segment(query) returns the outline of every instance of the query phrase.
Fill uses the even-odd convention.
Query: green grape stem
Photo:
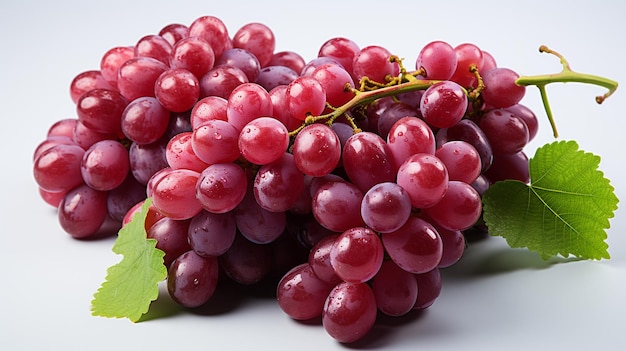
[[[561,72],[554,74],[549,74],[529,76],[521,76],[516,80],[516,84],[524,86],[529,86],[534,85],[539,89],[546,114],[550,122],[554,137],[558,139],[558,133],[548,99],[546,89],[546,85],[552,83],[560,83],[575,82],[594,85],[606,88],[608,92],[595,98],[596,102],[600,104],[616,91],[618,84],[617,82],[607,78],[589,74],[573,71],[565,58],[560,54],[544,45],[539,48],[539,52],[551,54],[559,58],[563,68]]]

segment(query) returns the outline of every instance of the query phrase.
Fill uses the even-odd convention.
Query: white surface
[[[455,45],[470,40],[493,54],[501,66],[508,66],[526,75],[560,71],[557,59],[536,52],[542,43],[566,55],[575,70],[607,76],[626,85],[624,33],[625,3],[616,1],[519,2],[443,1],[427,2],[399,1],[324,1],[292,2],[252,1],[113,1],[52,1],[1,2],[0,7],[0,32],[2,36],[0,98],[3,117],[0,213],[1,232],[0,263],[3,267],[0,288],[0,348],[4,350],[103,350],[230,349],[327,350],[351,348],[401,350],[411,349],[430,350],[478,349],[485,350],[618,350],[626,343],[626,247],[624,210],[618,210],[608,233],[612,260],[547,264],[525,250],[508,250],[501,239],[493,238],[469,249],[460,264],[444,272],[444,289],[438,301],[423,315],[378,324],[368,338],[350,347],[335,343],[319,325],[296,323],[285,316],[271,299],[235,300],[228,312],[202,316],[178,310],[166,296],[153,305],[154,318],[139,324],[90,316],[90,298],[103,280],[106,268],[120,259],[110,251],[112,239],[88,242],[72,240],[60,229],[54,211],[39,199],[31,173],[31,153],[54,121],[75,115],[68,91],[70,80],[80,72],[97,67],[102,54],[111,46],[131,45],[143,35],[154,33],[172,21],[187,24],[201,15],[215,15],[223,19],[232,34],[243,24],[257,20],[271,26],[277,38],[277,50],[293,50],[312,60],[322,42],[334,36],[347,36],[362,46],[379,44],[404,57],[410,69],[422,44],[440,38]],[[604,157],[601,166],[616,188],[618,197],[626,200],[623,145],[626,97],[624,87],[599,107],[592,98],[604,92],[601,88],[570,84],[550,86],[550,97],[562,138],[578,140],[582,148]],[[540,115],[541,132],[527,150],[531,155],[538,146],[553,140],[535,89],[529,89],[524,102]]]

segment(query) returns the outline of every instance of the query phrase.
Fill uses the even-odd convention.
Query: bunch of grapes
[[[347,343],[360,339],[372,328],[379,313],[397,317],[432,305],[441,291],[440,269],[453,265],[461,258],[470,232],[485,230],[481,224],[481,194],[494,182],[508,178],[528,182],[528,160],[522,149],[537,133],[537,120],[532,111],[520,103],[526,88],[516,85],[517,73],[498,66],[491,54],[470,43],[453,46],[440,40],[428,43],[420,51],[413,71],[407,71],[399,59],[382,46],[360,47],[348,38],[332,38],[321,45],[318,57],[309,61],[292,51],[275,52],[275,36],[265,24],[249,23],[230,35],[223,21],[213,16],[202,16],[189,25],[169,24],[156,34],[143,37],[132,46],[113,47],[103,55],[99,69],[79,73],[70,84],[70,95],[76,106],[76,116],[54,123],[33,156],[33,173],[43,199],[58,210],[59,224],[75,239],[107,234],[131,220],[147,198],[153,199],[144,225],[147,233],[165,253],[164,263],[168,270],[167,285],[171,298],[184,307],[194,308],[208,303],[223,278],[245,286],[273,279],[278,304],[287,315],[298,320],[320,318],[325,330],[336,340]]]

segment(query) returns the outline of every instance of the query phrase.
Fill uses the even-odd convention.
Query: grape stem
[[[618,86],[617,82],[607,78],[589,74],[576,72],[572,70],[567,60],[560,54],[544,45],[539,48],[540,53],[549,53],[559,58],[563,68],[561,72],[555,74],[551,74],[528,76],[521,76],[516,80],[516,84],[524,86],[529,86],[534,85],[539,89],[544,108],[552,128],[554,137],[558,139],[558,133],[548,99],[546,89],[547,84],[559,82],[561,83],[574,82],[596,85],[608,89],[608,92],[595,98],[596,102],[600,104],[611,95],[615,92]]]
[[[389,61],[396,62],[400,65],[400,74],[396,77],[387,76],[387,83],[382,83],[373,81],[367,77],[363,77],[359,83],[359,89],[352,88],[350,84],[346,84],[345,91],[351,91],[356,95],[344,104],[338,107],[327,106],[332,112],[317,116],[308,116],[302,125],[288,134],[292,137],[296,135],[306,126],[315,123],[323,121],[330,126],[338,117],[344,116],[348,121],[356,134],[361,131],[355,123],[350,113],[351,109],[358,106],[368,104],[380,98],[420,90],[424,90],[441,80],[420,79],[416,77],[424,72],[421,69],[413,72],[407,72],[402,65],[400,59],[396,56],[391,56]]]

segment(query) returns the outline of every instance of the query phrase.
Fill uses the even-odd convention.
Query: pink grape
[[[395,175],[395,167],[393,159],[385,142],[379,135],[369,132],[362,132],[353,135],[347,140],[342,152],[342,161],[344,169],[351,181],[361,189],[361,191],[365,192],[374,185],[381,182],[390,181],[394,181]]]
[[[247,50],[256,56],[261,66],[264,67],[269,63],[274,52],[275,46],[275,38],[273,33],[269,27],[261,23],[248,23],[240,28],[233,36],[232,41],[233,47]]]
[[[284,66],[289,68],[297,73],[301,72],[305,64],[304,58],[299,54],[293,51],[282,51],[278,52],[275,52],[266,66]]]
[[[151,34],[140,38],[138,42],[134,45],[134,49],[135,57],[147,57],[155,59],[169,66],[170,57],[172,52],[172,46],[167,40],[160,36]]]
[[[194,171],[185,169],[175,169],[165,174],[155,185],[152,192],[153,204],[162,214],[170,218],[181,220],[190,219],[202,210],[201,204],[196,198],[196,192],[195,188],[200,174]]]
[[[363,47],[354,58],[353,63],[353,71],[356,81],[360,81],[364,76],[376,82],[385,83],[387,76],[396,76],[399,72],[399,67],[397,63],[389,61],[391,54],[387,49],[376,45]]]
[[[480,160],[480,156],[474,147],[469,143],[462,141],[450,141],[445,143],[435,151],[435,156],[438,158],[444,163],[448,172],[449,180],[455,180],[462,181],[469,184],[473,183],[481,173],[482,166]]]
[[[344,281],[355,283],[363,283],[374,277],[379,270],[383,260],[384,254],[384,250],[383,245],[376,233],[372,229],[361,227],[356,227],[347,230],[338,236],[330,250],[330,262],[336,274]]]
[[[323,307],[322,324],[326,332],[336,340],[342,343],[350,343],[359,340],[371,330],[374,325],[376,320],[377,308],[374,294],[368,284],[364,283],[355,283],[342,282],[332,289],[328,296]]]
[[[170,114],[159,102],[155,97],[140,97],[130,102],[126,107],[121,116],[121,128],[127,138],[139,144],[150,144],[155,142],[164,135],[169,124]]]
[[[147,237],[157,240],[156,247],[165,252],[164,263],[166,267],[169,267],[174,260],[181,255],[191,249],[187,239],[190,222],[189,220],[177,220],[165,217],[154,222],[147,231]]]
[[[318,240],[311,249],[308,258],[308,263],[315,275],[321,280],[334,285],[338,284],[341,280],[333,268],[330,259],[330,253],[333,245],[339,235],[340,234],[330,234]]]
[[[387,139],[388,148],[396,166],[399,168],[406,160],[409,156],[420,153],[434,154],[436,143],[434,133],[427,124],[421,119],[413,117],[404,117],[394,123],[389,132]]]
[[[55,145],[44,151],[35,159],[33,166],[33,172],[35,180],[39,187],[49,192],[64,192],[83,183],[80,167],[85,150],[76,144],[69,143]]]
[[[359,46],[353,41],[347,38],[341,37],[335,37],[328,40],[322,44],[318,52],[318,57],[328,57],[334,59],[344,67],[346,71],[351,73],[353,69],[353,64],[354,58],[360,51]]]
[[[256,118],[261,117],[270,116],[273,110],[273,108],[269,94],[264,88],[257,84],[253,83],[245,83],[236,87],[232,92],[228,98],[227,111],[228,122],[241,131],[244,126]]]
[[[222,20],[214,16],[203,16],[196,19],[189,25],[188,32],[188,37],[199,37],[209,42],[213,50],[216,58],[217,57],[221,56],[224,51],[231,45],[228,30]]]
[[[104,140],[94,144],[84,153],[81,165],[81,173],[85,183],[96,190],[105,191],[111,190],[121,185],[127,176],[130,170],[129,155],[124,146],[119,142],[112,140]]]
[[[117,90],[117,88],[103,77],[101,71],[97,70],[88,70],[76,75],[70,84],[70,96],[73,102],[76,103],[82,95],[92,90],[98,89],[111,90]]]
[[[183,112],[191,109],[200,97],[200,85],[198,79],[192,72],[182,68],[168,69],[160,75],[155,83],[155,95],[160,104],[169,111],[176,112]]]
[[[219,213],[213,213],[205,211],[200,211],[187,222],[187,230],[185,234],[184,242],[199,255],[205,257],[216,257],[222,255],[231,247],[236,235],[236,226],[233,212]]]
[[[320,115],[324,110],[326,106],[326,91],[320,82],[314,78],[306,76],[300,76],[290,83],[287,92],[287,101],[290,114],[295,118],[304,121],[308,115],[316,116]]]
[[[188,251],[173,261],[168,271],[167,286],[168,291],[173,300],[185,307],[191,308],[200,306],[206,303],[213,295],[216,289],[219,275],[218,262],[217,257],[203,257],[197,254],[193,251]]]
[[[366,192],[361,204],[361,216],[368,227],[380,233],[386,233],[394,231],[400,228],[409,218],[412,209],[410,199],[408,194],[402,187],[395,183],[391,182],[384,182],[375,185]]]
[[[161,73],[165,72],[169,68],[165,63],[149,57],[136,57],[130,59],[122,64],[119,69],[117,84],[120,92],[129,102],[140,97],[154,97],[154,85]]]
[[[434,41],[427,44],[423,47],[418,55],[415,66],[416,69],[424,68],[426,72],[424,76],[428,79],[437,80],[447,80],[451,78],[455,71],[457,66],[457,57],[454,48],[448,43],[441,41]]]
[[[437,128],[448,128],[457,124],[463,117],[468,107],[468,99],[466,93],[460,85],[451,81],[443,81],[434,84],[427,89],[422,96],[420,107],[421,113],[425,121],[430,125]]]
[[[436,156],[424,153],[420,153],[410,156],[400,167],[397,174],[397,184],[404,188],[407,192],[411,201],[411,206],[418,208],[427,208],[433,206],[441,200],[447,191],[449,178],[447,170],[444,164]]]
[[[276,161],[286,152],[289,145],[289,137],[287,128],[277,119],[270,117],[259,117],[246,124],[241,130],[238,141],[238,147],[243,157],[254,164],[263,165]]]
[[[406,314],[412,310],[417,300],[418,292],[418,287],[416,279],[414,275],[397,266],[393,261],[388,260],[383,263],[379,271],[372,281],[371,286],[376,299],[376,304],[379,310],[386,315],[393,316],[401,316]]]
[[[93,189],[84,184],[69,190],[59,204],[58,211],[58,217],[61,227],[69,234],[73,237],[80,239],[89,237],[95,234],[101,227],[107,217],[107,206],[106,201],[107,193]]]
[[[413,309],[416,310],[422,310],[432,306],[432,305],[440,295],[442,286],[440,269],[436,268],[425,273],[415,275],[418,287],[418,295],[416,303]]]
[[[284,153],[279,159],[260,168],[254,180],[254,196],[261,207],[269,211],[278,212],[286,211],[294,205],[299,195],[304,189],[304,176],[297,168],[292,154]]]
[[[217,119],[206,121],[191,133],[191,146],[194,153],[201,161],[208,165],[218,163],[232,162],[239,158],[241,154],[238,146],[239,132],[234,126],[227,122],[222,120]]]
[[[312,197],[312,211],[317,221],[324,227],[332,231],[338,232],[342,232],[351,228],[364,225],[360,212],[360,205],[364,195],[362,191],[352,183],[331,181],[319,186]]]
[[[247,180],[245,172],[239,165],[232,163],[218,163],[209,166],[203,170],[199,177],[196,187],[196,197],[206,211],[213,213],[225,213],[230,211],[237,207],[244,197],[247,189]]]
[[[437,267],[442,257],[443,249],[443,244],[440,236],[435,227],[423,219],[416,217],[410,217],[408,221],[399,229],[393,232],[382,234],[382,241],[385,251],[393,261],[401,268],[412,273],[425,273]]]
[[[525,86],[515,84],[520,75],[513,70],[506,68],[495,68],[488,71],[482,76],[485,88],[481,93],[485,103],[495,108],[505,108],[519,103],[525,94]]]
[[[172,53],[169,59],[169,64],[172,69],[184,69],[190,72],[199,80],[211,69],[214,67],[216,59],[213,49],[208,41],[200,37],[187,37],[181,39],[174,44]]]
[[[311,124],[302,129],[295,138],[292,151],[297,168],[305,174],[317,177],[331,173],[337,167],[341,154],[341,144],[338,136],[331,128],[323,124]]]
[[[284,275],[277,285],[276,294],[279,307],[290,317],[297,320],[307,320],[321,316],[325,301],[334,285],[319,279],[312,270],[308,263],[303,263],[291,269],[291,270]]]
[[[477,191],[468,184],[460,181],[450,181],[446,192],[442,199],[438,203],[431,207],[424,209],[424,212],[438,224],[443,227],[452,230],[464,230],[474,225],[481,215],[482,209],[481,198]]]

